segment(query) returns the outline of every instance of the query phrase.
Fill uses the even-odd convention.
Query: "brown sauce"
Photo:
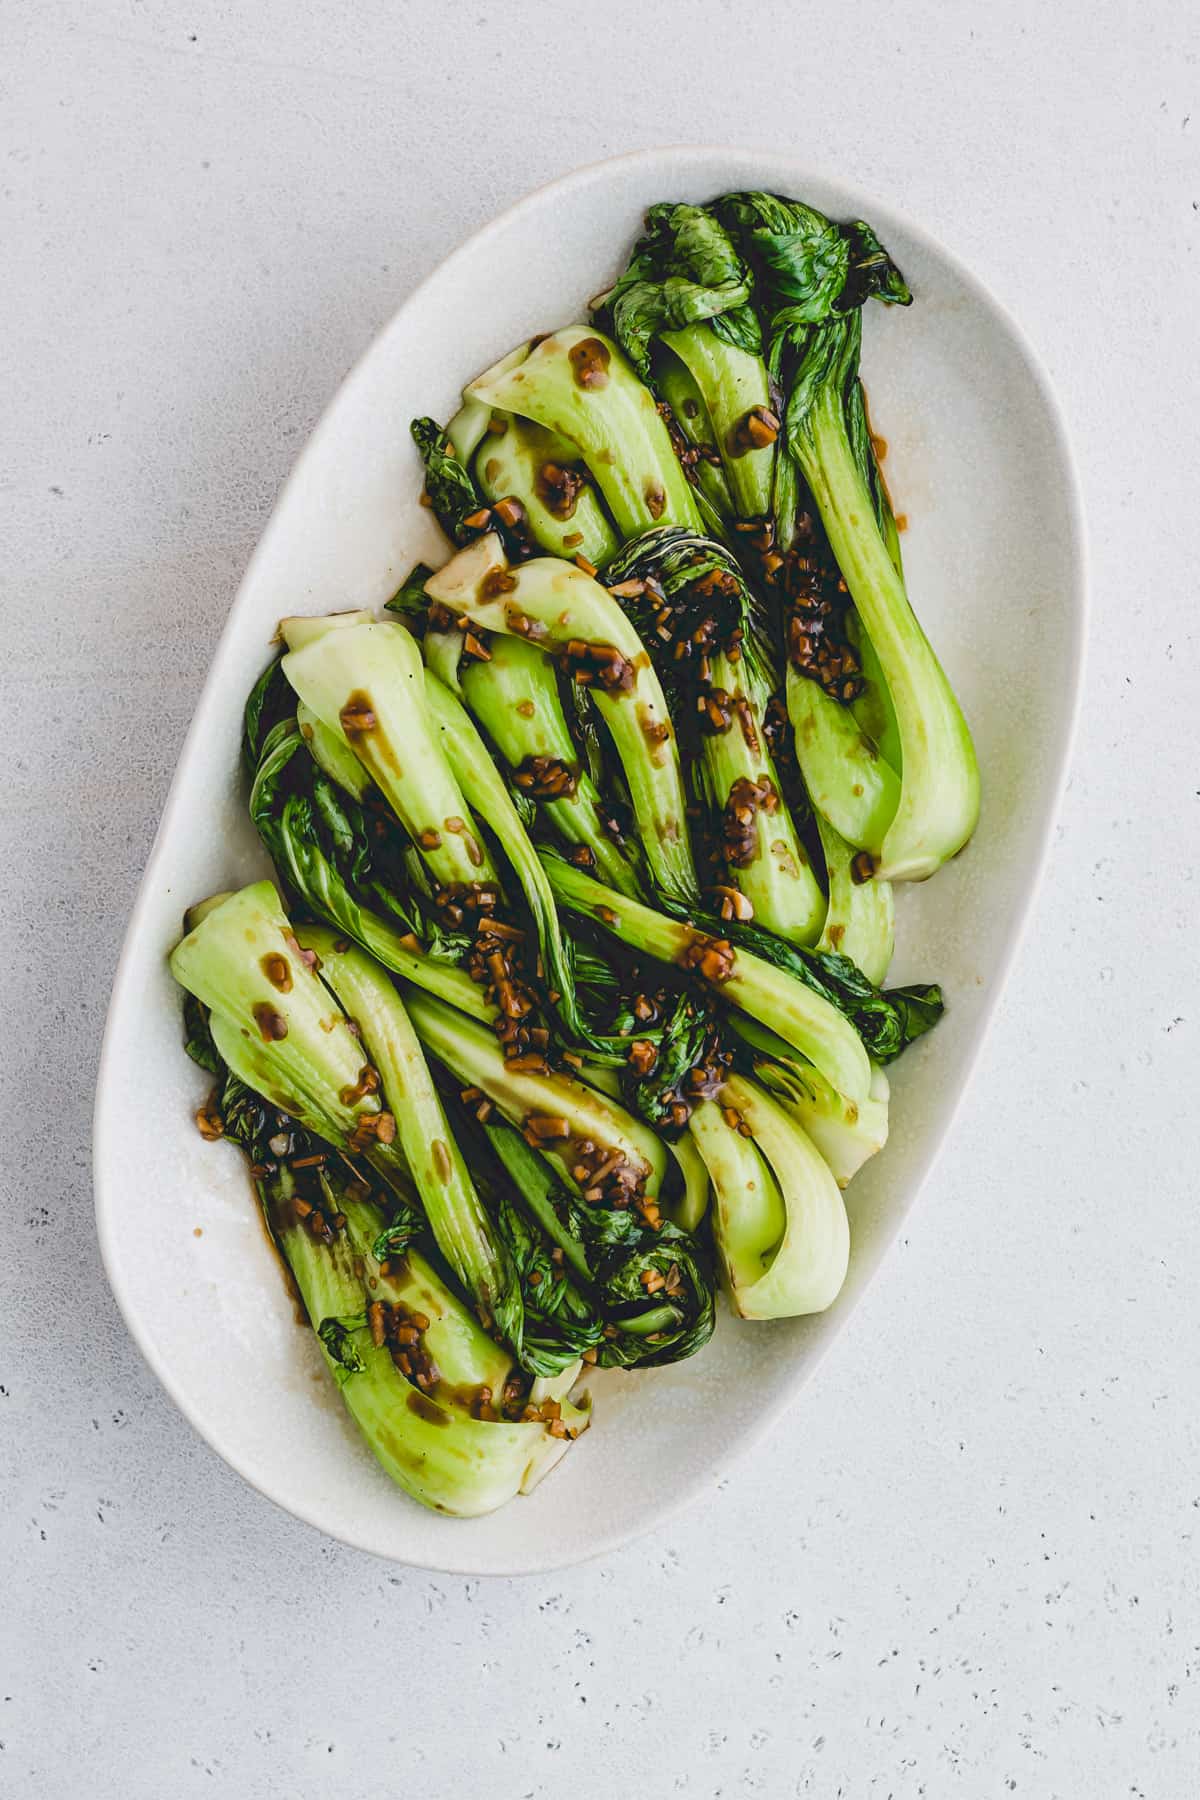
[[[342,728],[348,738],[352,739],[374,730],[377,724],[377,719],[370,696],[362,690],[355,690],[340,711],[339,717]]]
[[[263,1041],[267,1043],[281,1041],[288,1036],[287,1019],[267,1002],[259,1002],[253,1006],[253,1015]]]
[[[568,350],[568,359],[571,365],[577,385],[586,390],[602,389],[608,384],[611,355],[606,343],[596,337],[589,337],[581,340]]]
[[[408,1409],[431,1425],[448,1428],[452,1422],[450,1417],[445,1411],[417,1389],[411,1388],[406,1398],[406,1404]]]

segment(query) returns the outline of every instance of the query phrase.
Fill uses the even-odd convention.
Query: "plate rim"
[[[1070,580],[1061,595],[1074,638],[1061,748],[1040,835],[1018,911],[1005,938],[949,1114],[919,1166],[900,1222],[854,1302],[856,1312],[893,1256],[903,1221],[910,1218],[946,1146],[963,1106],[1038,899],[1071,770],[1085,683],[1090,612],[1090,556],[1082,483],[1062,403],[1039,352],[1017,318],[981,277],[903,208],[888,200],[879,203],[858,185],[768,147],[686,142],[623,152],[578,166],[531,189],[460,241],[423,276],[369,339],[333,390],[273,501],[270,513],[229,604],[191,720],[184,736],[129,918],[113,977],[98,1063],[93,1111],[92,1166],[97,1237],[105,1275],[126,1329],[147,1366],[193,1430],[245,1483],[285,1513],[336,1541],[399,1566],[461,1577],[538,1575],[589,1562],[659,1529],[689,1508],[757,1448],[774,1424],[822,1369],[840,1334],[835,1331],[737,1440],[736,1450],[697,1472],[672,1498],[648,1506],[639,1521],[595,1533],[595,1541],[582,1550],[491,1557],[486,1561],[452,1553],[454,1521],[447,1521],[446,1554],[434,1562],[379,1548],[351,1526],[335,1527],[299,1498],[285,1498],[275,1485],[219,1445],[200,1421],[119,1280],[109,1170],[115,1166],[106,1111],[116,1053],[116,1021],[127,1000],[134,959],[168,827],[183,804],[182,773],[201,729],[205,701],[230,647],[241,601],[271,549],[288,501],[325,436],[342,399],[380,343],[425,290],[463,258],[476,256],[492,236],[553,195],[570,195],[627,167],[685,161],[760,160],[783,172],[796,193],[809,184],[834,184],[864,218],[884,210],[927,252],[944,263],[1006,331],[1020,352],[1044,408],[1066,496],[1064,527],[1070,550]]]

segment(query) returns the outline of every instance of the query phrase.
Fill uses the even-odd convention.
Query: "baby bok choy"
[[[575,443],[514,412],[499,411],[475,396],[474,387],[497,381],[527,361],[533,346],[529,342],[516,348],[462,391],[463,405],[446,429],[458,458],[468,468],[490,515],[487,523],[504,529],[506,521],[544,552],[569,558],[580,557],[601,568],[618,549],[619,540]]]
[[[458,699],[431,671],[425,671],[425,700],[428,716],[456,780],[471,791],[475,810],[497,839],[522,889],[541,953],[545,978],[558,999],[554,1002],[572,1042],[585,1042],[589,1031],[577,1004],[572,954],[557,913],[553,893],[522,818],[471,717]]]
[[[638,1060],[627,1031],[607,1027],[584,1002],[577,978],[578,954],[559,916],[554,891],[522,816],[475,725],[461,703],[431,672],[427,672],[425,699],[454,774],[471,792],[476,812],[492,832],[520,884],[539,949],[547,1014],[555,1024],[555,1035],[571,1054],[582,1051],[592,1062],[620,1069],[641,1116],[654,1120],[657,1094],[672,1080],[671,1054],[685,1059],[693,1046],[698,1056],[704,1035],[703,1020],[691,1028],[695,1010],[678,1008],[639,1042],[654,1045],[653,1080],[649,1069],[640,1080],[633,1065]]]
[[[863,304],[873,296],[888,304],[909,305],[912,293],[873,231],[861,221],[842,227],[801,203],[760,192],[726,195],[714,208],[754,274],[754,305],[763,323],[769,372],[783,394],[783,428],[775,476],[773,549],[766,564],[785,595],[792,575],[799,576],[799,632],[793,631],[793,658],[833,702],[852,700],[862,680],[846,634],[830,656],[837,609],[813,605],[804,578],[811,574],[810,546],[801,541],[802,487],[811,495],[886,689],[901,750],[896,783],[881,780],[876,806],[859,828],[859,839],[836,817],[831,821],[870,855],[877,872],[890,879],[925,879],[965,845],[974,830],[979,810],[979,775],[971,737],[956,697],[910,605],[902,572],[888,499],[875,461],[859,372]],[[837,714],[797,689],[810,708],[796,724],[798,754],[805,767],[806,737],[819,739]],[[853,734],[844,718],[835,729],[848,748]],[[818,806],[823,783],[809,781]],[[829,776],[834,750],[825,759]]]
[[[368,827],[362,805],[328,778],[295,719],[284,717],[253,748],[250,814],[288,895],[302,909],[352,939],[387,969],[482,1020],[496,1017],[481,988],[459,964],[464,946],[414,907],[395,882],[395,870],[380,853],[388,847]]]
[[[878,876],[866,883],[855,879],[855,849],[818,812],[816,821],[824,857],[828,899],[818,951],[840,954],[858,967],[869,982],[881,986],[890,965],[894,946],[894,896],[891,884]]]
[[[583,1352],[584,1361],[604,1367],[651,1367],[686,1358],[706,1342],[715,1325],[712,1279],[692,1236],[670,1219],[650,1227],[634,1210],[591,1204],[581,1199],[541,1153],[509,1125],[493,1122],[485,1128],[493,1149],[506,1168],[523,1205],[558,1249],[558,1267],[568,1269],[582,1290],[595,1296],[597,1309],[604,1322],[600,1342]],[[700,1162],[707,1195],[708,1174]]]
[[[610,1097],[565,1071],[515,1069],[489,1031],[424,994],[411,994],[407,1005],[426,1052],[455,1079],[463,1106],[474,1111],[513,1180],[523,1206],[560,1249],[605,1318],[605,1340],[598,1353],[602,1363],[667,1362],[694,1353],[714,1329],[711,1286],[694,1239],[663,1214],[661,1201],[669,1154],[663,1140]]]
[[[306,622],[301,643],[293,620],[283,621],[284,640],[299,643],[282,660],[282,670],[299,697],[336,741],[342,739],[394,812],[418,850],[434,881],[447,890],[496,881],[496,871],[489,849],[473,823],[468,805],[448,766],[428,717],[424,691],[425,673],[419,649],[402,624],[380,621],[344,624],[336,614],[330,620]]]
[[[884,1069],[873,1063],[867,1099],[855,1102],[838,1093],[807,1059],[799,1055],[773,1033],[744,1015],[735,1015],[729,1023],[745,1048],[739,1050],[737,1060],[746,1063],[755,1080],[796,1120],[823,1157],[841,1188],[846,1187],[866,1161],[883,1149],[888,1137],[889,1085]]]
[[[659,1220],[657,1197],[667,1166],[667,1148],[653,1131],[612,1099],[566,1071],[514,1068],[490,1031],[427,995],[412,992],[406,997],[409,1014],[426,1051],[440,1062],[473,1097],[487,1101],[537,1145],[563,1176],[608,1205],[631,1206],[652,1224]]]
[[[477,1194],[453,1136],[408,1016],[389,979],[363,952],[324,928],[291,925],[270,882],[257,883],[221,900],[179,943],[171,955],[172,974],[211,1011],[211,1034],[227,1064],[248,1079],[239,1060],[245,1043],[272,1073],[271,1101],[342,1151],[361,1157],[408,1203],[417,1196],[432,1235],[453,1274],[487,1321],[496,1324],[517,1351],[521,1341],[520,1297],[510,1261]]]
[[[764,612],[733,558],[714,541],[675,529],[648,534],[627,548],[611,566],[606,578],[652,652],[677,723],[697,801],[708,828],[724,916],[748,918],[790,943],[812,944],[821,932],[827,906],[785,798],[768,741],[768,714],[776,679]]]
[[[808,1058],[840,1092],[853,1099],[866,1098],[870,1084],[870,1062],[859,1031],[833,1000],[826,984],[797,959],[789,965],[768,961],[734,941],[735,925],[711,919],[698,923],[673,917],[607,889],[551,851],[542,853],[555,893],[563,905],[647,957],[673,966],[706,986],[724,1002],[769,1025],[785,1042]],[[777,942],[760,933],[762,948]]]
[[[539,816],[563,844],[576,850],[597,877],[620,891],[637,896],[645,886],[637,840],[620,836],[613,814],[572,736],[560,693],[555,662],[538,646],[520,637],[494,633],[489,640],[486,659],[465,659],[458,674],[466,703],[505,763],[514,787],[537,806]]]
[[[558,666],[535,641],[522,636],[473,630],[424,591],[432,572],[420,565],[387,605],[422,635],[426,663],[446,687],[464,701],[488,739],[494,755],[521,799],[536,806],[537,816],[560,840],[577,849],[584,861],[613,886],[633,894],[643,890],[644,872],[637,842],[619,830],[610,801],[601,793],[600,779],[611,785],[611,771],[603,769],[595,717],[582,711],[584,689],[569,688],[576,736],[568,723]]]
[[[540,340],[517,365],[476,378],[463,393],[465,398],[489,405],[494,416],[515,415],[572,444],[601,495],[619,535],[627,540],[658,524],[673,523],[699,530],[700,520],[691,488],[675,455],[670,437],[652,396],[611,338],[583,325],[565,327]]]
[[[202,1115],[206,1135],[226,1137],[247,1155],[268,1231],[290,1272],[328,1369],[369,1448],[389,1477],[420,1503],[452,1516],[471,1517],[487,1514],[536,1484],[588,1424],[588,1408],[560,1399],[523,1422],[526,1383],[507,1352],[495,1343],[412,1243],[416,1214],[395,1212],[393,1195],[376,1184],[370,1168],[343,1160],[259,1090],[275,1088],[277,1073],[267,1047],[228,1030],[239,1046],[240,1076],[223,1063],[206,1025],[188,1047],[219,1082]]]
[[[642,640],[607,590],[582,570],[553,558],[540,558],[510,566],[497,536],[487,535],[465,548],[425,584],[427,594],[477,630],[514,635],[542,648],[565,666],[576,683],[586,688],[611,736],[623,771],[652,879],[661,890],[683,903],[698,897],[698,887],[688,831],[686,804],[675,733],[661,685]]]
[[[772,407],[759,321],[750,302],[753,288],[749,272],[725,228],[708,208],[667,203],[650,207],[629,265],[613,287],[593,303],[595,316],[610,327],[644,381],[664,397],[687,444],[681,458],[707,499],[715,500],[726,524],[764,518],[771,510],[775,445],[780,423]],[[724,478],[717,489],[704,476],[716,460]]]
[[[693,1114],[691,1131],[714,1186],[713,1231],[731,1304],[741,1318],[776,1318],[825,1311],[843,1286],[849,1257],[849,1227],[840,1189],[821,1154],[793,1117],[751,1079],[733,1074],[715,1099],[704,1101]]]

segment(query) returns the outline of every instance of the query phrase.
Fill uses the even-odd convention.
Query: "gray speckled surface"
[[[1197,634],[1195,315],[1200,234],[1200,29],[1184,0],[1099,19],[1094,6],[821,10],[763,4],[749,17],[712,6],[615,6],[581,26],[518,7],[89,4],[7,6],[0,231],[13,254],[2,348],[5,807],[0,908],[9,984],[4,1074],[6,1244],[0,1301],[0,1792],[6,1796],[383,1795],[682,1793],[699,1796],[1192,1796],[1200,1767],[1196,1241]],[[629,146],[724,133],[837,165],[941,234],[1014,307],[1052,369],[1075,434],[1092,518],[1095,604],[1088,702],[1048,884],[966,1109],[904,1240],[802,1405],[708,1505],[604,1563],[524,1582],[469,1582],[413,1575],[329,1544],[255,1497],[189,1432],[130,1346],[96,1264],[87,1157],[91,1085],[110,972],[175,756],[226,606],[283,474],[345,367],[422,272],[497,207],[565,166]],[[661,74],[686,54],[687,88]]]

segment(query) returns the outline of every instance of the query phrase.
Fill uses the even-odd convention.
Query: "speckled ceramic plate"
[[[1075,474],[1057,406],[1030,346],[982,285],[913,223],[836,180],[763,152],[691,148],[640,153],[579,171],[525,199],[458,249],[406,302],[339,390],[289,479],[235,601],[177,771],[126,939],[112,997],[96,1108],[95,1169],[100,1241],[110,1280],[134,1339],[181,1409],[212,1446],[260,1492],[327,1533],[397,1561],[455,1572],[543,1571],[613,1548],[704,1493],[790,1404],[842,1329],[915,1200],[964,1092],[1037,884],[1065,770],[1081,667],[1085,601],[1083,534]],[[182,1054],[178,997],[165,966],[186,903],[266,872],[247,818],[238,760],[239,710],[281,614],[383,603],[416,558],[432,547],[407,420],[420,412],[449,417],[461,383],[523,337],[580,316],[586,299],[620,268],[646,204],[753,186],[798,194],[835,216],[871,219],[908,277],[917,299],[911,310],[869,309],[863,370],[897,508],[910,522],[904,548],[911,592],[973,725],[985,786],[983,821],[969,851],[931,883],[899,892],[896,979],[940,978],[949,999],[946,1020],[894,1070],[891,1143],[849,1190],[854,1254],[843,1296],[825,1317],[745,1325],[723,1315],[714,1341],[694,1359],[663,1371],[598,1378],[594,1426],[535,1494],[486,1519],[460,1523],[423,1511],[387,1481],[357,1437],[307,1333],[297,1326],[237,1154],[201,1141],[192,1119],[206,1082]]]

